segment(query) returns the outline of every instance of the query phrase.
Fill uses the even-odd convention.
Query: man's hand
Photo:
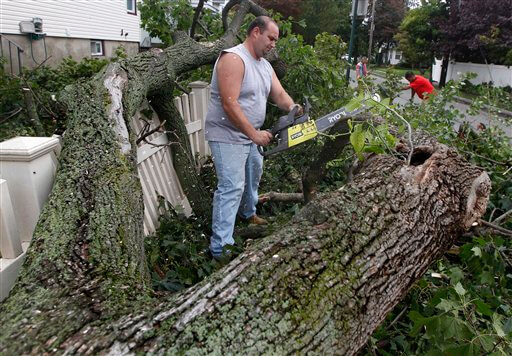
[[[291,104],[288,110],[290,112],[296,107],[298,107],[298,109],[295,115],[298,116],[299,116],[303,115],[304,111],[303,107],[299,104]]]
[[[265,146],[269,144],[273,138],[271,133],[269,131],[263,130],[256,130],[254,134],[250,138],[254,143],[260,146]]]

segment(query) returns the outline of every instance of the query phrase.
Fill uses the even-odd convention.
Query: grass
[[[430,70],[427,70],[422,74],[419,69],[411,69],[399,68],[392,66],[371,66],[370,71],[371,72],[375,74],[384,76],[387,69],[392,68],[392,71],[399,75],[403,78],[406,72],[411,71],[416,74],[418,74],[428,78],[430,77]]]

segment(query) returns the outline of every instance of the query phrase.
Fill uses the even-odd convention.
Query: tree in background
[[[192,23],[192,17],[194,10],[187,0],[147,0],[138,3],[142,27],[148,31],[151,36],[160,38],[164,43],[167,46],[173,43],[172,36],[175,31],[185,31],[189,30]]]
[[[395,41],[394,37],[397,32],[406,12],[407,4],[407,0],[377,0],[375,10],[375,20],[374,41],[376,48],[386,47],[388,49],[395,45]]]
[[[447,16],[447,8],[446,3],[436,0],[423,0],[422,5],[409,10],[403,20],[399,27],[399,32],[393,37],[398,43],[398,48],[402,53],[407,63],[417,67],[424,65],[428,66],[433,61],[434,55],[434,46],[439,40],[440,32],[438,26],[439,21]]]
[[[292,17],[296,20],[302,12],[302,7],[303,0],[289,0],[285,1],[277,0],[257,0],[256,3],[263,7],[280,13],[285,18]]]
[[[311,0],[303,0],[301,5],[302,13],[301,19],[305,20],[306,24],[306,27],[298,30],[308,44],[314,44],[316,36],[321,33],[326,32],[331,34],[335,33],[339,25],[340,11],[337,0],[325,0],[321,1]]]
[[[350,38],[351,24],[351,20],[350,15],[352,4],[352,0],[337,0],[339,12],[338,21],[338,27],[337,32],[340,36],[344,42],[348,43]]]
[[[441,52],[460,61],[469,61],[482,63],[489,62],[497,64],[512,64],[512,2],[500,0],[466,0],[462,1],[456,0],[449,1],[450,17],[440,23],[440,32],[441,40],[438,47]]]

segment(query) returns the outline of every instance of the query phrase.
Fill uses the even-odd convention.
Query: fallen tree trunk
[[[5,318],[6,307],[1,308],[1,352],[12,353],[66,352],[123,354],[132,352],[207,353],[324,353],[355,354],[365,343],[373,331],[435,259],[452,245],[454,239],[484,213],[491,184],[486,173],[464,161],[456,152],[440,144],[419,146],[409,167],[400,158],[383,155],[369,157],[358,169],[352,182],[338,191],[322,194],[304,207],[288,226],[270,236],[254,242],[246,251],[222,270],[186,292],[163,299],[144,297],[133,302],[125,301],[117,307],[104,298],[96,301],[93,286],[101,276],[84,274],[80,276],[83,288],[60,290],[61,295],[53,295],[44,309],[26,304],[30,315],[46,315],[38,324],[32,317],[30,324],[18,320],[14,329],[6,326],[11,321]],[[71,297],[77,299],[95,313],[79,319],[74,328],[67,328],[73,308],[69,309]],[[55,335],[42,332],[49,328],[55,331],[56,325],[67,331]],[[26,296],[31,302],[38,296]],[[26,332],[31,338],[21,337]]]
[[[186,39],[162,52],[149,51],[122,62],[112,64],[92,81],[69,88],[63,97],[69,122],[53,191],[38,224],[18,281],[10,295],[0,306],[0,354],[50,353],[113,354],[148,351],[176,353],[285,353],[304,352],[355,354],[378,324],[434,259],[452,244],[454,238],[484,213],[489,191],[489,181],[485,173],[469,165],[453,151],[433,143],[417,147],[418,154],[410,167],[397,157],[373,156],[361,166],[352,183],[341,190],[320,195],[306,206],[291,223],[274,234],[253,243],[246,252],[223,269],[195,287],[179,295],[157,296],[151,291],[143,244],[143,209],[140,185],[136,172],[136,138],[127,123],[146,98],[159,96],[162,90],[168,90],[176,75],[214,60],[222,49],[232,44],[244,16],[254,6],[248,1],[238,0],[240,7],[226,36],[209,47]]]

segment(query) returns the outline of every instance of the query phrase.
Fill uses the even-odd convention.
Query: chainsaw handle
[[[257,149],[260,154],[264,157],[266,156],[265,152],[263,148],[263,146],[257,145]]]
[[[260,154],[264,157],[268,156],[267,155],[267,153],[264,149],[264,146],[258,145],[257,144],[257,149]],[[270,142],[272,142],[274,139],[274,135],[272,131],[273,130],[265,130],[270,133],[271,133],[273,138],[272,139]]]

